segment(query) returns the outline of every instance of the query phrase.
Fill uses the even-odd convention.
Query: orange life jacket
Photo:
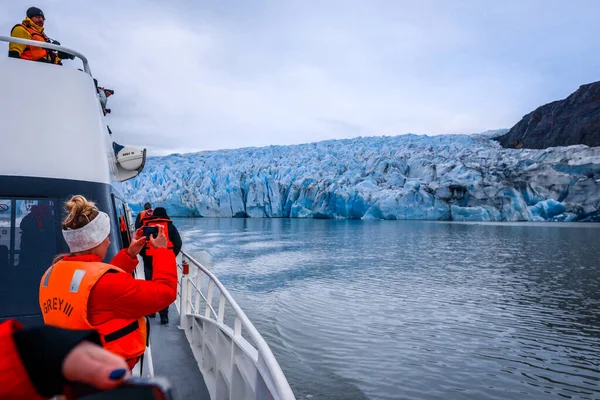
[[[27,45],[20,58],[28,60],[36,61],[43,58],[48,59],[48,51],[41,47],[31,46]],[[40,41],[46,43],[48,42],[46,34],[40,32],[34,28],[30,26],[23,24],[16,24],[13,28],[20,26],[27,30],[31,36],[31,40]]]
[[[164,228],[164,233],[166,237],[167,241],[167,248],[174,251],[174,244],[170,240],[168,230],[169,225],[172,221],[167,218],[155,218],[153,219],[148,219],[144,221],[143,226],[157,226],[162,225]],[[148,241],[145,247],[145,256],[152,256],[155,249],[153,245]]]
[[[122,214],[119,216],[120,230],[122,232],[127,232],[127,227],[124,216]]]
[[[140,220],[139,221],[143,224],[145,221],[153,216],[153,209],[150,209],[146,210],[141,210],[139,216],[140,216]]]
[[[114,319],[93,327],[87,319],[87,309],[90,293],[94,286],[105,273],[111,270],[125,272],[120,268],[100,262],[59,261],[48,269],[43,276],[40,285],[39,301],[45,324],[68,329],[94,329],[100,333],[103,346],[108,350],[122,357],[126,360],[134,360],[143,355],[147,344],[147,329],[145,317],[137,319]]]

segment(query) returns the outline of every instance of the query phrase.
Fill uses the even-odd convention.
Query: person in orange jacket
[[[144,205],[144,209],[137,215],[135,223],[135,229],[138,229],[143,226],[145,221],[153,216],[154,211],[152,207],[151,203],[147,202]]]
[[[147,328],[145,316],[163,309],[176,299],[177,277],[175,254],[166,248],[167,242],[163,230],[159,228],[157,238],[151,238],[150,242],[156,249],[153,267],[155,272],[152,281],[137,280],[131,275],[138,263],[137,255],[147,243],[142,230],[137,230],[129,247],[120,251],[108,264],[102,262],[110,245],[110,219],[107,214],[98,210],[94,203],[77,194],[66,203],[67,216],[63,223],[63,235],[72,254],[58,256],[53,264],[42,277],[40,284],[40,305],[45,324],[70,329],[93,329],[99,332],[104,347],[125,359],[131,369],[144,353],[147,343]]]
[[[129,232],[125,218],[124,214],[120,214],[119,217],[119,227],[121,238],[123,245],[124,248],[129,247],[129,246],[131,242],[131,236]]]
[[[170,219],[164,207],[158,207],[152,212],[150,217],[144,217],[141,219],[143,227],[162,227],[166,236],[167,244],[167,249],[171,250],[177,257],[182,247],[182,240],[176,227]],[[153,274],[153,267],[154,263],[153,258],[154,250],[150,241],[140,253],[144,265],[145,279],[152,280]],[[168,312],[169,306],[159,312],[161,325],[165,325],[169,323]],[[156,318],[154,313],[147,316],[151,318]]]
[[[0,399],[43,399],[62,394],[69,383],[78,382],[92,386],[98,389],[112,389],[119,385],[123,379],[131,375],[124,360],[99,346],[101,342],[98,334],[93,331],[72,331],[46,326],[32,327],[24,329],[17,321],[10,320],[0,324],[0,383]]]
[[[25,19],[22,23],[15,25],[11,31],[11,36],[13,37],[43,42],[46,43],[60,44],[47,36],[44,32],[45,17],[43,11],[36,7],[31,7],[27,10]],[[62,65],[61,59],[68,58],[73,59],[73,56],[64,52],[57,52],[45,49],[41,47],[32,46],[10,42],[9,47],[9,57],[25,59],[26,60],[36,61]]]

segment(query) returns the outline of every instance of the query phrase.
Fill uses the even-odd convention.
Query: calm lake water
[[[227,287],[268,342],[279,361],[298,399],[537,399],[560,398],[600,399],[600,224],[469,224],[428,222],[259,219],[176,219],[187,249],[193,254],[205,250],[213,257],[213,270]]]

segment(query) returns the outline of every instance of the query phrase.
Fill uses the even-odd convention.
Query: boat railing
[[[78,58],[82,61],[83,65],[83,71],[91,76],[91,72],[87,58],[82,54],[74,50],[65,47],[61,45],[56,45],[54,44],[31,40],[13,37],[0,36],[0,42],[14,43],[23,44],[36,47],[40,47],[51,50],[60,51],[67,53],[74,56]]]
[[[183,250],[179,265],[178,306],[180,317],[180,328],[185,330],[212,398],[245,398],[285,400],[296,399],[281,368],[267,343],[224,286],[213,273]],[[232,320],[232,327],[225,321]],[[190,265],[194,267],[190,272]]]

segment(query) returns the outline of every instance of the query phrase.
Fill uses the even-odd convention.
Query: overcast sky
[[[122,143],[150,148],[150,154],[312,142],[327,139],[374,135],[468,133],[513,126],[525,114],[540,105],[567,96],[580,85],[600,79],[600,1],[592,0],[422,0],[358,1],[266,0],[262,1],[36,0],[35,4],[46,13],[46,32],[66,46],[78,50],[89,58],[93,74],[105,86],[117,91],[108,104],[113,111],[106,120]],[[0,29],[7,35],[11,27],[22,19],[29,4],[21,0],[1,0]]]

